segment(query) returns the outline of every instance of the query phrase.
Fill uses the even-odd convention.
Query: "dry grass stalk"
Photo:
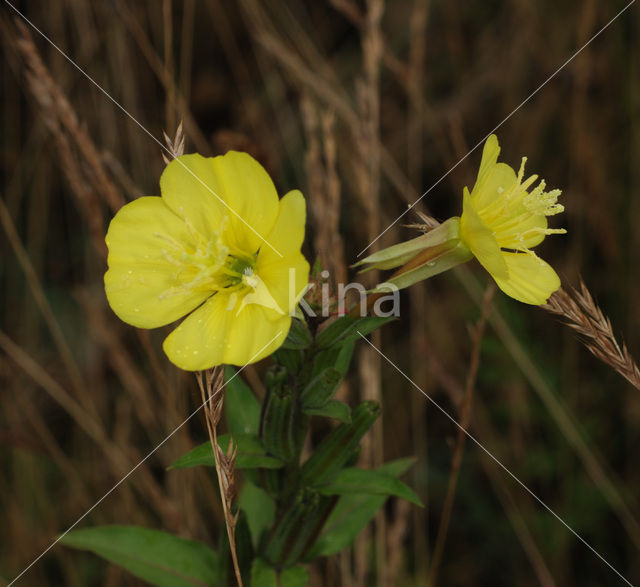
[[[567,321],[567,325],[581,335],[583,344],[597,358],[614,369],[636,388],[640,391],[640,369],[629,352],[625,344],[620,345],[616,340],[610,320],[595,302],[586,285],[581,280],[579,289],[573,289],[573,296],[562,288],[553,294],[544,308],[550,312],[564,317]]]
[[[124,204],[122,196],[104,170],[97,150],[91,139],[85,126],[80,123],[76,114],[58,85],[52,78],[42,60],[30,34],[25,25],[16,19],[15,23],[20,33],[15,42],[27,66],[27,74],[33,94],[43,111],[54,114],[60,127],[68,133],[77,150],[85,160],[93,176],[90,182],[114,212]]]
[[[471,336],[473,345],[469,369],[466,381],[464,393],[460,410],[460,420],[452,462],[447,491],[443,508],[441,520],[438,530],[427,581],[427,585],[432,586],[437,585],[437,576],[443,552],[454,502],[464,448],[466,441],[466,432],[469,427],[471,416],[471,408],[480,360],[480,348],[493,298],[496,290],[491,284],[485,291],[480,318],[477,324],[471,330]]]
[[[235,461],[237,453],[237,448],[231,438],[226,455],[218,445],[217,428],[221,418],[224,396],[224,371],[220,368],[214,368],[197,374],[197,379],[201,394],[207,427],[216,465],[216,469],[228,538],[237,584],[242,587],[242,581],[237,556],[235,538],[235,531],[237,520],[237,514],[232,514],[232,505],[236,494],[235,477]]]
[[[133,40],[139,48],[146,61],[175,105],[184,120],[190,139],[200,153],[205,154],[210,153],[210,147],[206,138],[192,115],[185,97],[176,88],[172,75],[161,58],[154,49],[147,33],[125,1],[118,0],[114,6],[122,21],[130,32]]]
[[[318,112],[311,98],[305,92],[301,101],[301,108],[308,145],[305,155],[305,168],[308,180],[309,194],[308,200],[314,224],[314,249],[320,258],[323,269],[328,270],[334,285],[347,282],[347,270],[344,258],[344,245],[339,231],[341,188],[337,170],[337,149],[334,131],[335,121],[335,114],[331,111]]]

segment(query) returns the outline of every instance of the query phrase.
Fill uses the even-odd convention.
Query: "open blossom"
[[[434,229],[412,240],[389,247],[373,254],[357,264],[366,266],[365,270],[400,268],[386,281],[401,289],[468,261],[475,256],[506,294],[521,302],[537,305],[544,304],[552,293],[560,287],[560,280],[553,268],[535,254],[532,249],[543,241],[546,235],[566,233],[564,229],[548,228],[547,217],[563,212],[563,206],[557,202],[560,190],[545,191],[546,186],[543,179],[533,188],[537,175],[524,179],[524,157],[517,175],[510,166],[497,162],[500,149],[496,135],[491,135],[485,143],[480,167],[476,182],[471,192],[465,187],[463,191],[463,211],[461,217],[452,217]]]
[[[470,194],[465,186],[463,197],[463,211],[460,221],[460,239],[492,276],[502,291],[520,302],[538,305],[545,303],[551,294],[560,287],[560,280],[553,268],[535,254],[532,249],[543,241],[546,235],[565,233],[564,229],[548,229],[547,217],[563,212],[564,207],[557,203],[561,190],[545,191],[546,185],[543,179],[531,189],[539,176],[533,175],[524,180],[524,167],[527,158],[523,158],[518,174],[508,165],[497,162],[500,149],[496,135],[490,135],[484,146],[482,159],[476,182]]]
[[[157,328],[187,316],[164,341],[163,348],[171,361],[185,370],[200,370],[221,364],[242,365],[259,360],[274,352],[284,341],[291,323],[291,313],[303,292],[308,280],[309,266],[300,251],[304,235],[306,212],[304,197],[295,189],[279,199],[271,179],[261,165],[246,153],[232,151],[223,156],[208,159],[196,154],[180,156],[167,166],[160,179],[161,197],[141,197],[121,208],[111,222],[106,238],[109,251],[105,285],[108,301],[115,313],[125,322],[141,328]]]

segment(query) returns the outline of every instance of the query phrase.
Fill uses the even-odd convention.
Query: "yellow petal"
[[[253,254],[261,247],[269,248],[269,245],[277,249],[276,243],[271,243],[269,235],[278,215],[278,195],[271,179],[263,167],[247,153],[231,151],[223,156],[216,157],[211,160],[218,186],[227,205],[233,212],[228,213],[227,241],[229,245],[247,253]]]
[[[243,296],[231,294],[218,293],[187,317],[164,341],[163,348],[171,361],[182,369],[192,371],[201,370],[222,364],[242,365],[257,361],[272,353],[282,344],[289,330],[291,318],[288,314],[275,321],[269,320],[260,306],[248,305],[239,310]]]
[[[244,307],[234,318],[229,333],[228,342],[224,357],[224,363],[238,366],[258,361],[276,351],[283,343],[288,333],[291,323],[291,317],[288,313],[275,320],[268,319],[263,308],[255,305],[250,305]]]
[[[170,162],[161,175],[160,184],[163,201],[174,213],[183,218],[206,240],[222,229],[224,218],[230,214],[224,202],[223,186],[219,180],[212,163],[213,159],[203,157],[198,154],[191,154],[178,157]]]
[[[508,295],[521,302],[529,304],[538,305],[544,304],[552,293],[560,287],[561,283],[557,274],[551,266],[534,254],[503,252],[509,275],[507,279],[498,278],[493,276],[500,289]]]
[[[500,148],[496,134],[491,134],[485,142],[480,166],[476,181],[476,185],[485,180],[487,175],[495,165],[500,152]]]
[[[206,369],[223,363],[225,348],[232,322],[234,318],[234,304],[229,310],[230,302],[230,295],[218,293],[209,298],[204,304],[189,315],[173,332],[168,335],[163,344],[163,348],[169,359],[180,368],[191,371]]]
[[[300,250],[304,237],[306,213],[305,199],[299,190],[293,190],[285,195],[280,201],[278,218],[268,238],[269,242],[284,256],[281,257],[268,247],[262,247],[256,263],[255,272],[264,283],[273,298],[281,309],[288,313],[297,303],[302,295],[308,282],[309,271],[310,267]],[[266,312],[272,318],[279,318],[272,312]]]
[[[463,193],[463,211],[460,221],[460,238],[482,265],[492,276],[504,279],[508,278],[508,270],[501,251],[492,233],[483,223],[475,209],[467,188],[465,187]]]
[[[159,197],[141,197],[121,208],[112,220],[105,240],[109,250],[107,261],[109,268],[104,277],[107,298],[113,310],[124,321],[140,328],[155,328],[172,322],[188,313],[203,302],[210,294],[206,292],[195,292],[186,288],[181,289],[180,270],[169,260],[170,246],[163,238],[173,239],[177,242],[185,242],[190,237],[183,221],[170,210]]]
[[[477,181],[472,191],[471,196],[475,205],[477,210],[481,211],[490,205],[496,200],[503,199],[509,189],[513,187],[517,180],[517,176],[512,168],[504,163],[497,163],[483,175],[482,179]],[[504,213],[509,213],[506,209]]]
[[[277,262],[291,254],[299,252],[304,239],[306,216],[306,206],[304,197],[299,190],[291,190],[279,201],[277,219],[266,239],[273,248],[266,246],[261,247],[257,265],[265,266],[273,262]]]
[[[546,235],[544,231],[548,228],[548,224],[546,216],[539,214],[523,214],[522,219],[516,221],[508,219],[499,225],[494,226],[495,236],[496,240],[501,248],[512,249],[533,248],[542,242]],[[522,205],[523,213],[526,211]]]
[[[270,295],[281,310],[288,313],[294,308],[304,293],[308,283],[310,266],[300,251],[264,266],[257,265],[256,272],[264,283]],[[279,313],[265,312],[272,319],[279,318]],[[269,306],[265,303],[265,307]]]

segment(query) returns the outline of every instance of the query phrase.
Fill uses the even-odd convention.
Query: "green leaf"
[[[356,317],[350,315],[346,315],[339,318],[333,322],[318,334],[316,338],[316,343],[319,348],[328,348],[342,341],[356,339],[361,335],[366,335],[372,332],[386,323],[394,319],[394,317],[378,317],[374,316]]]
[[[313,340],[312,334],[309,330],[305,321],[294,318],[291,322],[291,326],[288,334],[281,348],[289,350],[305,349],[310,346]]]
[[[262,559],[256,558],[253,563],[251,570],[251,587],[279,587],[277,580],[277,577],[275,569]]]
[[[289,567],[280,572],[279,577],[275,569],[262,559],[258,558],[254,560],[251,572],[251,587],[306,587],[309,581],[309,577],[308,573],[304,567],[298,566]]]
[[[351,411],[348,405],[342,402],[336,400],[332,400],[325,404],[324,406],[316,408],[303,408],[303,413],[310,416],[318,416],[325,417],[337,420],[341,422],[349,424],[351,421]]]
[[[188,585],[202,587],[219,585],[221,580],[219,555],[214,551],[202,543],[184,539],[161,531],[133,526],[104,526],[72,531],[61,539],[61,543],[74,548],[90,551],[107,560],[124,568],[136,576],[153,585],[161,587],[182,587]]]
[[[273,456],[267,455],[259,437],[252,435],[240,435],[234,438],[237,447],[236,466],[240,468],[261,468],[276,469],[283,466],[282,461]],[[168,469],[181,469],[202,466],[215,467],[215,462],[210,442],[205,442],[181,457],[172,464]],[[221,449],[226,452],[229,445],[230,435],[226,434],[218,437],[218,443]]]
[[[423,507],[422,503],[413,490],[393,476],[374,470],[367,470],[354,467],[350,467],[341,470],[330,482],[317,487],[318,491],[324,495],[347,495],[364,494],[396,496]]]
[[[339,347],[339,351],[335,360],[334,365],[335,369],[339,371],[344,377],[347,372],[352,358],[356,340],[352,339],[345,342]]]
[[[245,482],[240,493],[238,500],[238,507],[245,512],[251,536],[253,546],[257,551],[262,533],[274,523],[276,507],[272,498],[262,489],[248,482]]]
[[[379,405],[371,401],[365,401],[355,408],[352,415],[352,422],[348,424],[341,424],[329,433],[301,468],[300,477],[303,484],[309,486],[321,485],[331,480],[352,456],[359,446],[361,439],[374,423],[381,413]]]
[[[342,380],[342,373],[333,367],[328,367],[310,381],[300,394],[300,399],[303,411],[309,408],[318,408],[324,406],[336,392]]]
[[[280,575],[280,587],[307,587],[309,580],[309,575],[306,569],[300,566],[294,566],[283,570]]]
[[[319,556],[329,556],[338,552],[350,545],[363,528],[367,525],[387,500],[387,496],[360,494],[341,496],[335,508],[329,518],[321,534],[304,560],[311,560]],[[414,458],[405,458],[387,463],[377,469],[377,471],[394,477],[398,477],[408,470],[414,462]]]
[[[225,392],[224,405],[227,423],[231,435],[235,437],[250,434],[257,435],[259,428],[261,407],[259,402],[250,388],[245,385],[233,367],[227,366],[225,369],[225,379],[226,383]]]

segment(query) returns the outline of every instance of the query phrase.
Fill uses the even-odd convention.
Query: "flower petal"
[[[471,194],[474,204],[481,215],[483,209],[489,206],[497,200],[505,197],[507,192],[512,188],[517,181],[517,177],[514,170],[506,164],[501,162],[496,164],[484,173],[481,180],[479,175],[479,179],[476,183]]]
[[[496,134],[491,134],[485,142],[480,166],[476,181],[476,185],[485,181],[488,174],[496,164],[500,152],[500,148]]]
[[[546,236],[545,231],[549,225],[546,216],[539,214],[523,214],[520,219],[511,221],[507,220],[499,225],[493,226],[496,240],[501,248],[522,250],[524,248],[530,249],[536,246],[542,242]]]
[[[291,190],[278,202],[278,213],[277,218],[271,230],[268,234],[267,240],[272,247],[262,246],[258,258],[258,264],[264,266],[272,262],[277,262],[291,254],[299,252],[304,239],[306,216],[306,205],[304,197],[299,190]]]
[[[309,277],[310,265],[299,250],[297,253],[288,256],[280,260],[272,262],[265,266],[257,265],[256,272],[265,285],[272,299],[281,311],[289,314],[305,292]],[[267,310],[266,315],[272,319],[280,318],[281,312]],[[268,303],[263,305],[267,307]]]
[[[258,361],[276,351],[283,343],[289,331],[292,317],[287,313],[276,320],[269,320],[266,316],[263,308],[256,305],[247,305],[233,318],[232,326],[229,331],[229,335],[224,357],[224,363],[238,366]]]
[[[200,304],[209,296],[210,292],[199,292],[181,288],[180,271],[170,260],[166,250],[170,246],[163,238],[174,239],[177,243],[189,240],[189,233],[183,221],[171,211],[159,197],[141,197],[121,208],[112,220],[105,240],[109,249],[108,264],[109,268],[104,277],[106,295],[112,309],[124,321],[140,328],[155,328],[172,322],[188,313]]]
[[[483,223],[475,208],[466,186],[463,193],[463,211],[460,221],[460,238],[487,271],[495,278],[507,279],[508,275],[508,270],[501,251],[492,233]]]
[[[160,185],[163,201],[175,214],[184,219],[206,240],[222,229],[225,217],[230,214],[224,201],[223,186],[219,180],[212,162],[213,158],[205,158],[198,154],[187,154],[173,160],[167,165],[160,178]]]
[[[171,361],[180,368],[191,371],[202,370],[224,363],[225,345],[234,319],[233,304],[230,311],[230,295],[217,293],[213,295],[200,307],[193,312],[164,340],[163,349]]]
[[[303,195],[297,190],[290,191],[280,200],[278,218],[268,238],[269,242],[284,256],[281,257],[271,249],[265,246],[261,247],[256,263],[255,272],[265,284],[268,291],[277,304],[284,312],[289,313],[303,294],[308,281],[310,266],[300,251],[304,237],[306,213],[305,201]],[[279,318],[278,313],[267,311],[267,315],[272,319]]]
[[[545,304],[550,295],[560,287],[561,283],[557,274],[550,265],[532,253],[515,253],[503,252],[504,257],[509,273],[508,279],[504,279],[493,276],[500,289],[508,295],[521,302],[529,304],[538,305]]]
[[[230,209],[228,216],[227,239],[229,245],[247,253],[253,254],[261,247],[273,247],[278,249],[277,245],[271,242],[269,235],[278,215],[278,195],[271,179],[263,167],[247,153],[230,151],[226,155],[216,157],[211,160],[220,194]]]
[[[191,371],[201,370],[222,364],[243,365],[257,361],[272,353],[282,344],[289,330],[291,318],[288,314],[275,321],[267,319],[261,307],[256,305],[241,306],[242,296],[218,293],[186,318],[164,341],[163,348],[170,360],[180,368]]]

